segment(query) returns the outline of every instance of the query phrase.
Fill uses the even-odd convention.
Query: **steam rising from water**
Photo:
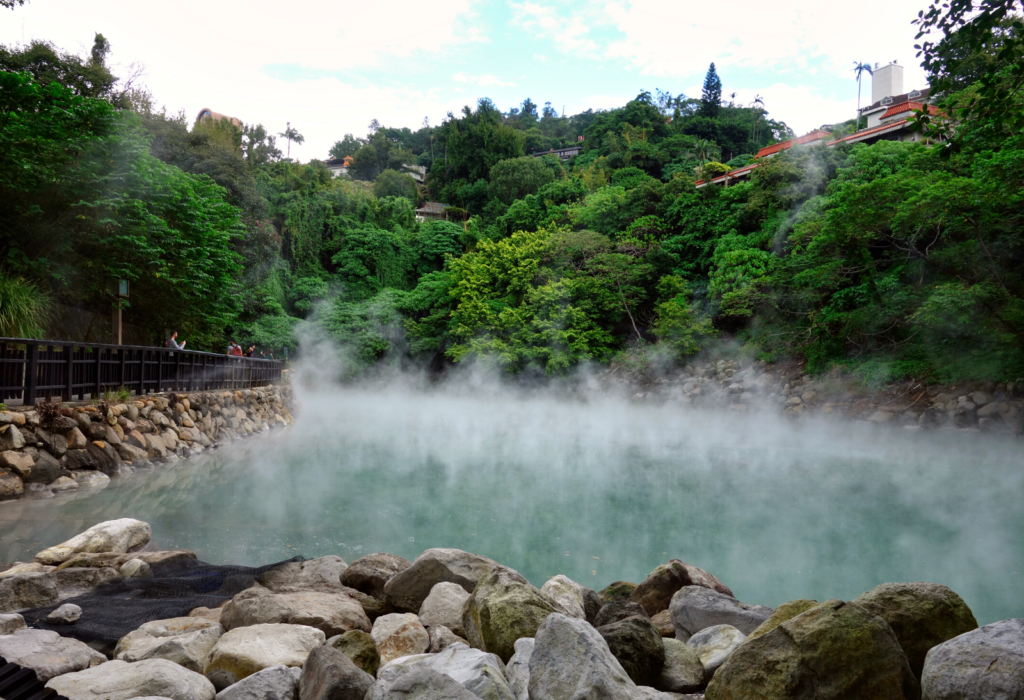
[[[482,553],[520,571],[537,586],[559,572],[597,590],[618,578],[638,582],[655,566],[675,557],[713,572],[747,602],[773,605],[796,598],[854,597],[882,582],[928,580],[948,585],[964,597],[982,624],[1024,614],[1024,460],[1020,441],[949,432],[913,433],[850,423],[794,423],[768,414],[743,416],[669,406],[642,406],[596,394],[587,401],[560,399],[545,393],[513,394],[491,383],[424,389],[393,383],[372,388],[303,390],[296,426],[290,431],[247,441],[76,500],[0,504],[0,561],[22,559],[103,519],[130,516],[150,521],[158,544],[194,548],[208,562],[254,564],[303,555],[339,554],[349,561],[369,552],[388,551],[411,559],[428,547],[455,547]]]

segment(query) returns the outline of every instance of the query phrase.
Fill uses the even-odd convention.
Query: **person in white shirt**
[[[179,350],[184,350],[187,341],[183,341],[179,344],[177,341],[178,332],[174,331],[169,338],[166,343],[167,347],[172,349]],[[169,354],[173,357],[173,352]]]

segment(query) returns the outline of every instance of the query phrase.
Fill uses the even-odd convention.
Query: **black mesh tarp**
[[[151,564],[152,577],[126,579],[101,586],[84,595],[64,600],[59,604],[21,612],[29,627],[55,631],[63,636],[76,638],[109,655],[120,638],[149,621],[186,616],[197,607],[216,608],[241,591],[252,586],[257,578],[265,572],[290,562],[303,561],[302,556],[260,567],[213,565],[194,559]],[[69,625],[53,625],[46,622],[47,616],[58,607],[71,602],[82,608],[83,614],[76,624]]]

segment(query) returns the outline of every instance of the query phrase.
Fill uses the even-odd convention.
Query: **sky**
[[[25,6],[0,12],[0,44],[17,45],[39,38],[86,56],[97,31],[112,43],[111,65],[121,75],[134,63],[144,67],[142,79],[158,105],[175,114],[183,109],[190,125],[203,107],[282,133],[289,121],[305,138],[305,144],[290,147],[295,160],[324,159],[331,145],[348,133],[364,137],[373,118],[386,126],[418,128],[427,120],[433,125],[486,95],[505,111],[528,98],[567,114],[621,106],[642,91],[660,89],[698,99],[709,63],[714,62],[723,84],[723,98],[747,105],[760,94],[771,117],[785,122],[798,134],[855,116],[858,86],[852,70],[854,61],[885,64],[894,60],[905,66],[905,90],[927,86],[916,55],[913,20],[927,0],[861,0],[857,3],[759,2],[736,0],[728,3],[658,0],[572,2],[568,0],[441,0],[406,2],[215,0],[160,3],[119,0],[29,0]],[[870,77],[864,76],[862,104],[870,102]]]

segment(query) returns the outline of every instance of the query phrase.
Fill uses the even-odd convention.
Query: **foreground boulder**
[[[889,625],[907,656],[912,670],[920,680],[926,655],[932,647],[979,627],[971,610],[961,598],[948,587],[938,584],[917,582],[919,583],[885,583],[858,597],[853,602],[885,620]]]
[[[299,680],[302,669],[279,665],[275,665],[253,674],[233,685],[219,692],[215,700],[297,700],[298,696]]]
[[[164,659],[151,659],[134,663],[117,660],[108,662],[90,669],[57,677],[49,681],[46,687],[71,700],[126,700],[148,696],[155,696],[179,700],[213,700],[216,694],[214,686],[203,676]]]
[[[166,659],[197,673],[203,673],[210,651],[224,633],[224,628],[215,621],[201,617],[181,617],[149,622],[120,639],[114,651],[114,658],[130,662],[154,658]]]
[[[632,582],[620,581],[615,581],[597,593],[603,605],[616,600],[628,600],[631,595],[638,585]]]
[[[626,600],[616,600],[608,603],[601,607],[594,621],[594,626],[599,627],[619,621],[637,615],[648,617],[646,611],[640,604]]]
[[[0,613],[0,635],[9,635],[19,630],[28,628],[22,615],[14,613]]]
[[[365,696],[365,700],[478,700],[477,696],[450,677],[426,667],[421,667],[404,674],[392,683],[378,681]]]
[[[673,596],[670,611],[677,639],[685,641],[698,631],[715,625],[724,624],[730,625],[738,629],[746,636],[769,618],[773,611],[765,606],[745,604],[728,595],[700,586],[688,586],[681,589]]]
[[[430,637],[430,642],[429,653],[436,653],[441,651],[451,645],[457,643],[461,643],[469,645],[468,640],[455,634],[452,630],[442,625],[436,625],[428,628],[428,633]]]
[[[424,654],[400,658],[382,667],[378,675],[380,684],[384,687],[392,685],[403,676],[418,669],[427,668],[450,677],[475,696],[489,700],[514,700],[515,697],[506,679],[504,664],[494,655],[470,648],[460,643],[450,646],[438,654]]]
[[[373,628],[370,634],[379,652],[381,666],[399,657],[426,653],[431,643],[429,635],[415,614],[407,613],[394,613],[379,617],[374,623]]]
[[[961,635],[936,646],[928,652],[924,663],[921,683],[924,700],[965,700],[977,698],[996,700],[1018,700],[1024,697],[1024,619],[1010,619],[987,625]]]
[[[703,687],[705,674],[703,665],[696,649],[681,641],[673,638],[662,638],[665,660],[662,670],[654,686],[662,691],[678,693],[693,693]]]
[[[397,574],[412,566],[411,562],[399,556],[385,553],[374,553],[362,557],[354,561],[341,575],[341,583],[345,586],[358,590],[377,599],[384,599],[384,588],[386,583]]]
[[[645,696],[630,678],[610,650],[602,636],[585,621],[554,612],[538,628],[529,662],[529,700],[599,700],[612,699],[639,700]]]
[[[704,679],[705,683],[710,681],[716,671],[743,642],[746,637],[737,629],[729,625],[716,625],[697,632],[687,641],[687,645],[696,651],[704,671]]]
[[[370,634],[360,630],[352,630],[326,640],[327,644],[349,657],[356,666],[372,676],[375,676],[380,665],[380,654]]]
[[[263,573],[257,580],[264,587],[274,592],[283,593],[302,591],[341,592],[342,586],[340,579],[348,565],[341,557],[331,555],[298,562],[289,562]]]
[[[661,674],[665,659],[664,650],[660,633],[646,616],[636,615],[601,627],[597,629],[608,645],[609,649],[632,680],[638,685],[653,685]]]
[[[630,594],[629,599],[643,606],[649,617],[668,609],[675,593],[685,586],[698,586],[706,588],[733,598],[733,592],[713,575],[699,568],[687,564],[677,559],[673,559],[666,563],[655,568]]]
[[[385,599],[398,611],[417,612],[435,584],[445,581],[455,583],[463,587],[467,592],[472,593],[478,582],[499,564],[489,558],[455,549],[437,548],[424,551],[409,567],[397,573],[388,580],[384,587]]]
[[[517,638],[534,637],[538,628],[547,617],[558,610],[556,602],[534,587],[523,577],[514,570],[498,565],[477,586],[465,605],[463,616],[463,625],[471,646],[498,655],[506,664],[515,652],[514,645]]]
[[[848,698],[870,698],[874,700],[913,700],[920,697],[920,688],[894,635],[886,623],[857,605],[833,599],[824,602],[781,624],[773,630],[739,646],[716,672],[706,691],[706,700],[729,700],[811,698],[818,700],[838,700]]]
[[[225,607],[221,616],[221,623],[228,630],[256,624],[281,623],[310,626],[321,630],[329,637],[354,629],[360,629],[367,632],[371,629],[370,621],[361,605],[343,593],[329,593],[311,590],[282,593],[274,593],[258,585],[238,593]]]
[[[65,638],[52,631],[29,629],[22,629],[0,636],[0,656],[8,661],[33,670],[40,681],[45,682],[54,677],[73,672],[80,671],[104,663],[107,658],[77,639]]]
[[[265,668],[275,665],[301,667],[312,650],[324,644],[326,637],[322,631],[308,626],[289,624],[259,624],[227,631],[214,645],[203,674],[219,689],[229,686]]]
[[[462,613],[464,605],[470,594],[465,591],[460,585],[449,582],[442,582],[435,585],[421,606],[418,615],[422,624],[428,628],[439,625],[447,627],[456,635],[465,636],[462,620]]]
[[[103,552],[126,553],[141,548],[149,542],[152,534],[148,523],[129,518],[124,518],[98,524],[65,542],[44,550],[35,555],[35,560],[41,564],[54,565],[61,564],[74,554],[82,552]]]
[[[299,700],[362,700],[374,682],[374,678],[359,668],[343,653],[330,646],[322,646],[312,651],[302,669],[299,686]]]

